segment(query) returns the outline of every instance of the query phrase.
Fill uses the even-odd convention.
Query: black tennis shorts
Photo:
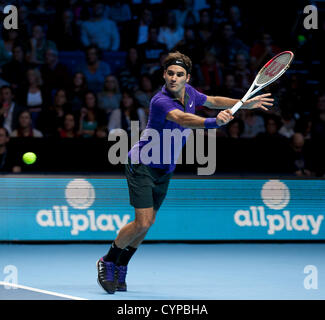
[[[172,173],[165,174],[167,173],[161,169],[152,168],[146,165],[142,164],[131,164],[131,160],[132,159],[128,158],[128,164],[125,165],[125,172],[128,184],[129,191],[130,203],[134,208],[148,208],[153,207],[157,212],[162,204],[166,196],[170,180],[172,176]]]

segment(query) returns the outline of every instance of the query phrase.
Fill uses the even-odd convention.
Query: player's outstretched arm
[[[220,112],[216,118],[205,118],[198,116],[194,114],[186,113],[180,110],[176,109],[171,111],[167,114],[166,119],[177,123],[183,127],[195,129],[200,128],[216,128],[226,124],[233,119],[233,117],[230,110],[225,110]],[[207,122],[208,119],[208,124]]]
[[[236,99],[233,99],[225,97],[217,96],[208,96],[206,101],[203,106],[213,109],[227,109],[232,107],[240,100]],[[265,94],[259,95],[246,101],[243,106],[242,108],[245,109],[251,109],[260,108],[264,110],[268,110],[266,106],[272,106],[273,104],[274,99],[270,98],[271,94],[272,93],[267,93]]]

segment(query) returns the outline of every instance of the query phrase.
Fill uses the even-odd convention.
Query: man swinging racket
[[[131,258],[145,237],[155,220],[156,215],[165,198],[170,180],[176,164],[157,163],[143,164],[139,158],[140,151],[149,141],[142,136],[138,142],[132,147],[128,154],[128,163],[124,166],[129,189],[130,203],[135,208],[135,219],[123,227],[109,249],[108,253],[97,261],[98,283],[106,292],[112,294],[116,291],[127,291],[126,281],[127,267]],[[233,119],[232,111],[228,109],[236,104],[238,100],[225,97],[209,96],[200,93],[189,84],[192,65],[190,58],[178,52],[168,54],[164,62],[164,72],[165,86],[151,99],[147,129],[155,129],[159,134],[161,142],[163,141],[163,130],[166,129],[183,131],[187,128],[217,128],[226,124]],[[266,106],[273,106],[273,100],[269,93],[260,95],[248,100],[244,104],[244,108],[249,109],[259,108],[267,110]],[[216,109],[227,109],[220,112],[216,118],[205,118],[195,115],[195,106],[203,106]],[[138,163],[130,160],[137,159]]]

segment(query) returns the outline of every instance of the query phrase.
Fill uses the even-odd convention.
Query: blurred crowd
[[[294,154],[295,171],[297,175],[313,175],[302,152],[306,140],[325,140],[325,91],[322,92],[318,65],[323,53],[320,43],[324,36],[325,22],[316,32],[295,28],[284,31],[260,17],[253,9],[236,1],[214,0],[152,1],[130,0],[93,1],[89,0],[25,0],[11,2],[18,7],[18,29],[5,30],[2,25],[0,44],[0,171],[4,166],[5,145],[12,138],[77,138],[81,139],[106,138],[109,132],[116,129],[130,130],[130,121],[139,120],[140,131],[145,128],[148,116],[150,100],[164,85],[162,62],[168,52],[177,50],[189,56],[193,62],[191,84],[198,90],[206,94],[241,98],[250,86],[259,68],[269,59],[284,50],[294,50],[298,64],[293,66],[284,78],[267,88],[265,92],[272,92],[276,102],[270,111],[239,111],[234,121],[218,131],[216,135],[233,139],[254,138],[288,139]],[[85,60],[73,72],[67,63],[60,61],[60,53],[73,52],[84,52]],[[105,52],[123,53],[126,59],[120,68],[113,70],[111,62],[102,58]],[[199,107],[197,113],[206,117],[217,116],[217,111]],[[315,75],[300,69],[302,65],[306,67],[315,66]],[[293,19],[289,21],[291,26],[297,24],[297,12],[293,12]],[[0,1],[1,12],[6,2]]]

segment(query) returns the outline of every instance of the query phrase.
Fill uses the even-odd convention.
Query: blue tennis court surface
[[[182,299],[186,300],[197,299],[201,300],[224,299],[325,299],[325,244],[316,243],[310,244],[145,244],[141,246],[129,264],[128,281],[128,292],[117,292],[113,295],[108,295],[97,285],[96,260],[107,252],[109,245],[95,244],[32,245],[0,244],[0,299],[84,299],[99,300],[104,299],[131,300],[153,300],[157,299],[168,300]],[[4,284],[12,277],[15,269],[19,288],[5,288]],[[304,285],[309,281],[313,275],[313,285],[317,284],[317,289],[306,289]],[[313,266],[312,272],[305,266]]]

